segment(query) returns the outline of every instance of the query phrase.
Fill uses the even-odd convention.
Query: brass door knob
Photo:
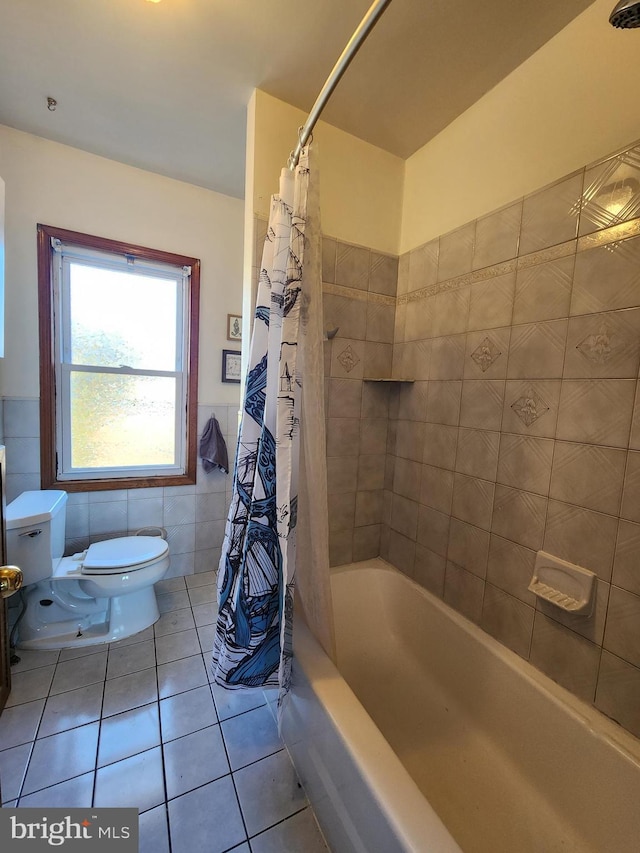
[[[22,587],[23,581],[23,575],[21,569],[16,566],[2,566],[0,569],[0,597],[6,598],[12,595]]]

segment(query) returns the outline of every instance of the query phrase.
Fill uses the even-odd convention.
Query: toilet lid
[[[169,550],[168,542],[158,536],[131,536],[106,540],[90,545],[82,561],[82,571],[98,572],[103,571],[132,571],[164,556]]]

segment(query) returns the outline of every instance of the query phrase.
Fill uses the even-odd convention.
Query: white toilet
[[[159,536],[127,536],[93,543],[87,550],[64,558],[67,492],[58,490],[24,492],[6,507],[7,558],[9,563],[19,566],[23,572],[26,601],[26,609],[17,627],[17,646],[26,649],[57,649],[111,642],[128,637],[145,629],[160,618],[153,585],[165,575],[170,563],[168,543]]]

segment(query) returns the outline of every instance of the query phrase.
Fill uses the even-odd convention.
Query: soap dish
[[[542,551],[538,551],[536,557],[533,576],[529,585],[528,589],[539,598],[567,612],[584,616],[591,615],[593,607],[596,574],[586,569],[568,562]]]

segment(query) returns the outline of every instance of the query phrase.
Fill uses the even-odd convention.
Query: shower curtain
[[[333,631],[329,578],[325,446],[324,442],[321,255],[317,179],[309,173],[309,147],[303,149],[296,171],[282,170],[279,195],[273,197],[262,259],[234,475],[234,486],[218,573],[218,614],[212,662],[215,681],[229,689],[278,686],[280,705],[289,688],[291,673],[294,587],[297,578],[299,598],[311,628],[327,653],[334,658]]]

